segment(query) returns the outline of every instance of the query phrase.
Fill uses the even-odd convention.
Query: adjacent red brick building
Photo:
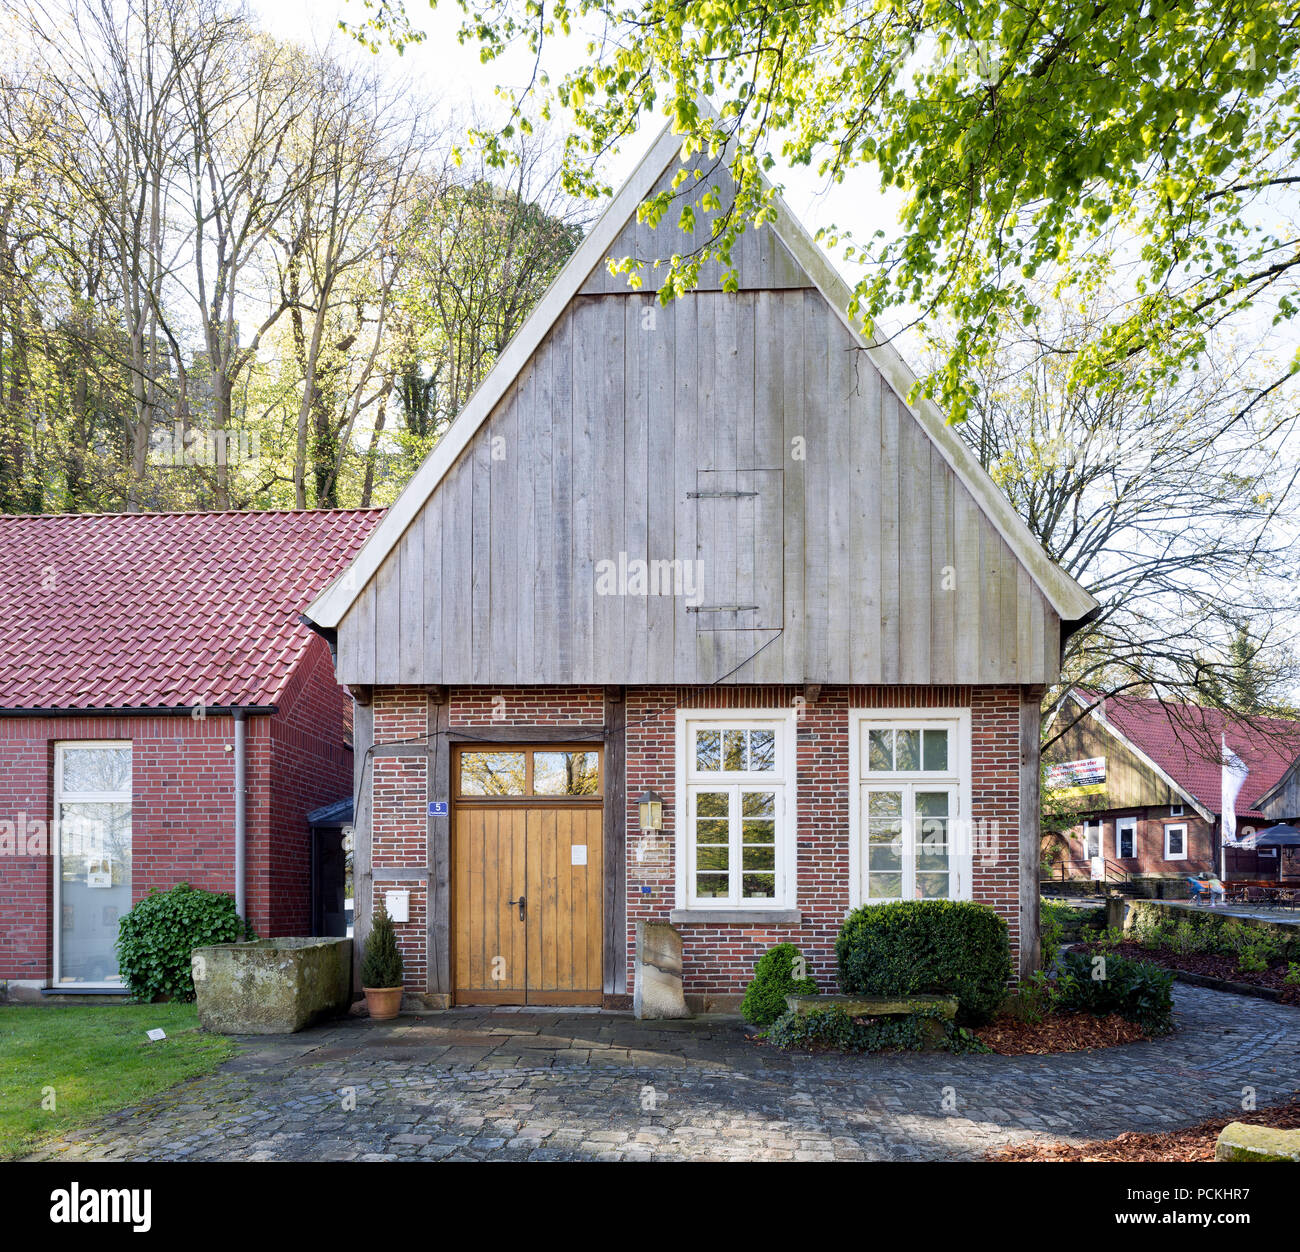
[[[182,882],[235,894],[259,935],[310,933],[308,811],[352,793],[351,701],[335,680],[329,648],[298,619],[304,606],[355,554],[380,516],[379,510],[349,511],[0,517],[0,977],[14,990],[120,990],[112,946],[118,917],[150,890]],[[245,785],[243,882],[236,875],[236,762],[242,754]]]
[[[357,698],[358,781],[354,859],[359,937],[380,900],[395,918],[408,992],[428,1003],[627,1004],[636,983],[638,922],[667,921],[681,934],[687,1003],[734,1005],[762,952],[785,940],[797,943],[824,986],[834,980],[834,937],[850,908],[897,898],[983,901],[1005,917],[1021,971],[1037,965],[1039,712],[1043,688],[1059,676],[1061,640],[1098,606],[1048,558],[933,404],[908,402],[913,377],[892,349],[871,344],[845,315],[850,293],[786,210],[737,244],[732,274],[704,265],[694,291],[660,306],[663,270],[643,266],[638,291],[607,271],[606,258],[668,256],[695,248],[670,209],[656,231],[636,221],[636,207],[678,172],[678,141],[664,133],[347,570],[306,612],[337,651],[338,674]],[[706,162],[687,174],[688,194],[715,187],[724,209],[732,190],[723,171]]]
[[[1061,717],[1075,720],[1048,748],[1048,783],[1058,780],[1063,801],[1078,812],[1079,821],[1055,839],[1056,850],[1049,850],[1053,877],[1090,879],[1099,867],[1112,882],[1126,876],[1181,879],[1203,873],[1223,873],[1229,878],[1273,880],[1280,874],[1278,849],[1223,846],[1223,744],[1249,769],[1234,805],[1239,840],[1290,813],[1266,815],[1262,802],[1300,757],[1300,723],[1282,718],[1232,716],[1218,710],[1177,702],[1119,696],[1104,698],[1077,691]]]

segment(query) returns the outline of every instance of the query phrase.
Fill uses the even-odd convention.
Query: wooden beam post
[[[447,813],[442,815],[428,814],[427,963],[427,997],[432,1007],[450,1007],[452,991],[450,955],[450,897],[451,833],[449,809],[451,783],[449,731],[450,721],[449,693],[445,687],[429,688],[427,720],[428,740],[427,797],[430,802],[447,802]]]
[[[604,803],[603,807],[604,881],[603,992],[608,996],[623,996],[627,995],[625,861],[626,799],[626,704],[623,687],[606,687],[604,699]]]
[[[1020,946],[1018,968],[1020,978],[1026,978],[1041,967],[1040,938],[1040,894],[1039,869],[1041,850],[1040,818],[1041,701],[1044,689],[1038,686],[1021,687],[1020,720],[1019,818],[1019,884]]]

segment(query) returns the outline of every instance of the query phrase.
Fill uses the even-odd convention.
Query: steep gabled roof
[[[1283,777],[1300,752],[1300,723],[1286,719],[1255,717],[1247,719],[1196,705],[1111,695],[1090,714],[1103,726],[1146,758],[1180,790],[1211,816],[1221,813],[1222,740],[1250,769],[1235,806],[1239,818],[1263,820],[1257,806],[1261,798]],[[1075,692],[1075,699],[1085,706],[1096,702],[1096,695]]]
[[[680,161],[680,139],[666,126],[494,365],[491,371],[370,536],[347,574],[336,579],[309,607],[306,615],[321,628],[336,628],[487,419],[592,273],[604,263],[623,230],[669,168]],[[1077,623],[1096,614],[1098,603],[1048,557],[1017,513],[933,403],[923,398],[909,409],[1064,623]],[[903,402],[916,379],[893,346],[868,340],[846,315],[851,293],[843,279],[779,198],[769,225]]]
[[[0,516],[0,709],[156,708],[274,704],[314,636],[298,618],[311,598],[347,565],[383,514],[381,510],[302,511],[95,515]]]

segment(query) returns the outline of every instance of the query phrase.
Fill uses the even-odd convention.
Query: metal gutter
[[[234,724],[235,855],[234,861],[236,911],[241,918],[246,920],[246,852],[247,834],[246,755],[247,710],[237,708],[233,710]]]

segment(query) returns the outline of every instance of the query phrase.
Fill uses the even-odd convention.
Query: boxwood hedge
[[[1009,940],[1005,921],[986,905],[964,901],[906,901],[859,907],[846,918],[837,939],[838,980],[843,993],[868,996],[894,996],[929,993],[957,996],[959,1023],[981,1023],[992,1017],[1004,999],[1012,972]]]

